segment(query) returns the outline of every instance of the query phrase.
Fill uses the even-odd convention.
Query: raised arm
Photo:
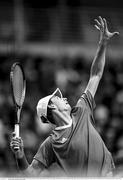
[[[24,148],[22,139],[19,137],[20,138],[15,137],[15,133],[13,133],[13,135],[11,136],[13,136],[10,143],[10,148],[11,146],[12,151],[15,155],[16,160],[17,164],[18,167],[22,174],[23,175],[28,177],[32,176],[30,177],[35,177],[39,175],[45,168],[45,166],[41,163],[38,161],[34,159],[30,165],[27,160],[24,152]]]
[[[112,32],[114,33],[109,32],[107,25],[106,19],[101,17],[102,16],[99,16],[99,20],[95,19],[96,24],[95,26],[98,31],[99,29],[100,34],[100,38],[99,43],[95,57],[92,63],[90,73],[90,77],[89,81],[85,90],[85,93],[88,89],[90,91],[93,97],[94,97],[99,84],[101,78],[103,74],[105,63],[105,58],[107,46],[109,42],[109,40],[116,34],[120,34],[117,32]]]

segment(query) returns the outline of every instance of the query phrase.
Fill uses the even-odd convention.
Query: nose
[[[67,98],[62,98],[66,101],[67,101]]]

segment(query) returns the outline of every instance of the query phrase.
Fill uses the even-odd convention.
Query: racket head
[[[16,108],[16,111],[20,110],[22,107],[25,97],[26,87],[26,83],[25,76],[23,68],[19,62],[15,62],[12,66],[11,68],[10,75],[10,80],[12,95],[13,102]]]

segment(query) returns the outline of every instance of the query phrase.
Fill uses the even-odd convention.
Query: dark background
[[[121,1],[101,0],[54,0],[50,1],[8,0],[1,0],[0,3],[0,176],[3,177],[14,176],[18,175],[18,170],[16,166],[15,158],[10,149],[9,144],[12,132],[14,128],[14,122],[15,116],[13,104],[11,96],[10,81],[9,76],[11,65],[16,61],[20,61],[23,66],[26,75],[27,85],[26,97],[22,111],[21,122],[21,135],[24,141],[25,151],[28,160],[30,163],[39,146],[51,131],[51,126],[38,122],[36,115],[36,106],[39,99],[51,93],[58,87],[62,90],[64,96],[68,97],[71,106],[75,105],[78,99],[85,88],[89,79],[89,74],[92,61],[96,52],[96,49],[98,45],[99,35],[98,31],[94,28],[94,19],[100,15],[107,19],[108,26],[110,31],[119,31],[121,35],[113,37],[108,47],[106,58],[106,64],[102,80],[99,85],[95,99],[97,106],[95,110],[95,120],[97,128],[108,148],[112,154],[116,167],[116,173],[122,173],[123,163],[123,49],[123,6]]]

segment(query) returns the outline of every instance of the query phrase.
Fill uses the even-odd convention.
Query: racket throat
[[[17,124],[21,123],[20,122],[21,109],[19,106],[17,109]]]
[[[20,121],[21,109],[22,108],[18,107],[16,112],[17,112],[16,116],[17,114],[17,120],[15,124],[15,131],[16,137],[19,137],[20,131]]]

